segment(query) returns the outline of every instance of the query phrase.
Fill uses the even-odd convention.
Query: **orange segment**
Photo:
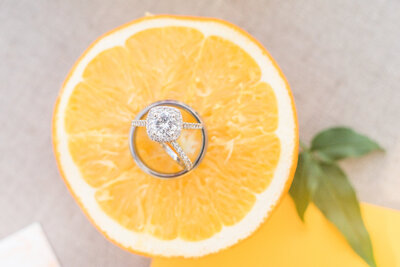
[[[127,140],[126,135],[115,136],[95,131],[69,136],[69,147],[72,158],[80,169],[86,182],[93,187],[98,187],[112,180],[117,177],[127,169],[132,168],[132,159],[130,155],[129,148],[126,144]]]
[[[145,253],[169,256],[198,256],[217,251],[233,244],[247,236],[261,223],[286,189],[293,175],[297,151],[297,128],[294,107],[286,84],[278,69],[265,52],[254,40],[233,26],[214,20],[156,16],[132,23],[101,39],[82,58],[66,83],[55,112],[53,136],[56,154],[65,179],[89,216],[104,233],[123,247]],[[143,107],[162,99],[174,99],[190,105],[203,117],[207,128],[209,145],[205,158],[199,167],[181,178],[169,180],[157,179],[146,174],[135,164],[129,152],[128,141],[130,122]],[[139,128],[137,136],[139,154],[151,167],[168,172],[178,171],[181,167],[170,159],[160,145],[149,139],[144,128]],[[192,160],[196,159],[201,143],[201,135],[199,130],[184,130],[178,141]],[[191,116],[183,113],[184,121],[194,121]]]
[[[125,95],[121,95],[120,91],[112,88],[98,87],[88,85],[87,83],[81,82],[75,88],[69,100],[68,109],[65,114],[65,124],[66,130],[69,134],[82,133],[95,130],[110,134],[126,134],[129,130],[132,113],[135,110],[126,105],[123,100]]]
[[[123,226],[136,231],[142,231],[146,229],[147,219],[147,213],[152,211],[150,210],[146,211],[146,194],[150,191],[158,192],[152,186],[152,184],[149,185],[149,178],[143,175],[136,170],[131,169],[121,174],[117,181],[106,188],[100,189],[96,192],[96,199],[105,211],[112,214],[113,218],[119,221]],[[131,179],[131,175],[136,175],[136,179]]]
[[[136,72],[130,53],[125,47],[117,46],[99,53],[86,67],[82,76],[90,85],[97,87],[108,87],[121,94],[132,90],[134,85],[133,83],[132,74]]]
[[[260,68],[252,58],[242,49],[233,43],[216,36],[210,36],[205,40],[200,57],[197,63],[194,78],[194,82],[188,102],[196,108],[203,116],[207,116],[216,109],[222,108],[227,112],[226,107],[233,106],[240,102],[240,94],[250,85],[255,83],[260,80],[261,74]]]
[[[251,142],[246,142],[245,146],[239,142],[228,160],[221,161],[221,148],[217,146],[210,146],[205,162],[194,172],[188,174],[187,178],[166,181],[146,176],[138,169],[133,169],[123,175],[124,179],[120,182],[121,178],[117,178],[118,182],[105,187],[99,191],[100,199],[99,203],[104,210],[117,221],[121,222],[124,226],[139,232],[148,232],[161,238],[172,239],[179,237],[185,240],[194,241],[206,238],[218,232],[222,224],[231,225],[240,220],[248,213],[255,201],[255,195],[265,190],[270,181],[279,156],[279,140],[272,135],[256,138]],[[265,149],[259,150],[255,149],[262,139],[267,139],[269,144]],[[146,215],[142,203],[153,203],[147,206],[151,211]],[[244,168],[235,168],[236,162],[242,162]],[[117,197],[104,198],[104,195]],[[254,160],[247,160],[243,153],[249,158]]]
[[[194,64],[199,56],[200,51],[204,38],[202,33],[194,29],[183,27],[164,27],[145,30],[134,35],[126,40],[126,46],[130,53],[132,62],[135,66],[134,82],[137,86],[135,90],[146,91],[152,96],[151,99],[145,99],[147,104],[160,99],[172,99],[185,101],[184,97],[193,75],[194,68]]]

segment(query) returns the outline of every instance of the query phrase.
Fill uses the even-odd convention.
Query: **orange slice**
[[[281,197],[288,189],[294,173],[297,158],[298,132],[295,108],[290,89],[277,65],[262,46],[246,32],[229,23],[215,19],[172,16],[151,16],[134,21],[107,34],[93,43],[74,66],[64,84],[56,105],[53,122],[53,140],[55,153],[62,176],[79,204],[96,227],[113,242],[128,250],[148,255],[193,257],[215,252],[232,245],[251,234],[268,216]],[[198,168],[178,179],[162,180],[149,176],[136,166],[129,152],[128,137],[130,122],[140,110],[153,102],[165,99],[174,99],[192,106],[204,119],[209,135],[209,145],[205,158]],[[158,145],[147,138],[143,131],[139,135],[143,155],[156,167],[173,170],[178,167]],[[179,141],[192,159],[196,156],[199,144],[198,131],[185,130]]]

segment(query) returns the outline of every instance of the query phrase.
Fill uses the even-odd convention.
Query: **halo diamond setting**
[[[145,127],[148,137],[153,141],[160,143],[165,151],[173,160],[184,168],[184,173],[192,169],[193,165],[190,159],[186,154],[177,141],[180,136],[183,129],[202,129],[203,141],[200,157],[200,160],[204,154],[206,143],[206,134],[201,120],[197,114],[189,107],[181,103],[169,100],[171,101],[160,101],[158,104],[162,103],[171,104],[169,105],[161,105],[151,106],[145,109],[148,113],[146,119],[142,120],[146,113],[142,111],[139,117],[139,114],[136,119],[132,121],[130,133],[130,149],[135,161],[139,162],[139,166],[143,167],[148,172],[148,167],[144,166],[143,162],[139,160],[139,156],[137,155],[133,139],[135,135],[135,127]],[[175,105],[181,107],[185,110],[190,112],[194,116],[198,122],[197,123],[189,122],[184,122],[181,111],[177,108],[170,106]],[[165,175],[151,169],[150,173],[158,177],[165,177]],[[180,175],[180,173],[174,173],[173,177]],[[198,164],[198,159],[195,164]]]
[[[177,109],[173,107],[165,106],[159,106],[153,108],[150,110],[146,119],[146,131],[150,139],[157,142],[170,142],[178,139],[181,133],[183,126],[183,121],[181,112]]]

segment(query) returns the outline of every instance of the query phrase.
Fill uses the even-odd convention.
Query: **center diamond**
[[[151,140],[158,142],[168,142],[172,141],[177,140],[181,133],[183,121],[181,112],[177,109],[172,107],[166,106],[159,106],[157,107],[153,107],[149,112],[146,119],[146,130],[148,135]]]

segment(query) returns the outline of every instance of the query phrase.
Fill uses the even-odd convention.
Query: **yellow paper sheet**
[[[154,258],[151,267],[202,267],[227,266],[231,267],[284,266],[314,266],[335,267],[340,266],[363,267],[367,266],[357,254],[355,254],[335,227],[325,219],[316,207],[312,205],[308,208],[305,218],[305,223],[301,222],[296,213],[293,201],[287,196],[270,218],[249,238],[226,250],[200,258],[194,259],[172,258]],[[367,204],[362,204],[362,211],[365,222],[371,236],[376,260],[379,267],[400,266],[400,212]]]

